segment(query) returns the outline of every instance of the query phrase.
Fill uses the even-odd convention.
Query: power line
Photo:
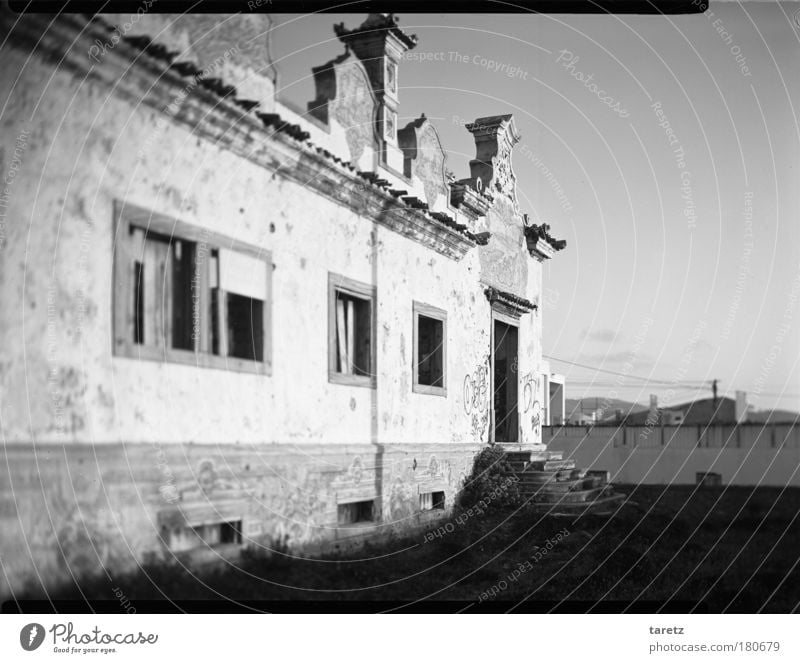
[[[577,367],[588,369],[592,371],[641,381],[655,389],[664,387],[681,388],[694,391],[707,389],[713,384],[714,380],[681,382],[647,378],[642,376],[628,374],[601,368],[548,355],[543,355],[544,358]],[[637,385],[625,385],[618,382],[600,381],[589,377],[585,378],[578,377],[569,381],[570,385],[590,387],[614,387],[630,389],[637,388]],[[753,396],[766,396],[782,398],[800,398],[800,394],[783,392],[762,392],[747,392]],[[730,390],[724,392],[729,395]]]
[[[673,386],[679,386],[686,385],[692,388],[707,385],[710,381],[697,382],[692,384],[673,381],[654,379],[613,371],[571,361],[547,355],[542,355],[547,359],[599,372],[623,377],[627,378],[640,380],[652,384],[659,384]]]

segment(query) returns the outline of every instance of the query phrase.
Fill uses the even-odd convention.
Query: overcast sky
[[[605,370],[681,383],[677,388],[629,379],[621,389],[613,375],[554,361],[551,369],[568,375],[568,396],[605,396],[613,387],[621,398],[643,401],[656,392],[665,406],[711,392],[692,390],[688,385],[718,378],[722,395],[745,389],[755,407],[800,409],[800,188],[797,184],[800,159],[800,3],[712,2],[709,13],[689,16],[399,15],[402,28],[419,36],[419,44],[399,70],[401,126],[423,112],[434,121],[448,155],[448,169],[465,178],[475,145],[462,123],[484,115],[513,113],[522,138],[513,155],[521,209],[551,227],[552,235],[568,240],[568,247],[545,265],[544,354]],[[334,21],[357,26],[363,15],[278,16],[272,47],[285,96],[303,106],[314,96],[309,69],[344,51],[331,29]]]

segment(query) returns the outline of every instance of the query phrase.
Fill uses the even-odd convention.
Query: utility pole
[[[714,379],[712,382],[713,400],[713,406],[711,420],[712,425],[716,419],[717,414],[718,400],[717,393],[718,395],[718,379]]]

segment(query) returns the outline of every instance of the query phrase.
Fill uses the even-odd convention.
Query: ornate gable
[[[309,113],[318,120],[329,126],[334,123],[344,132],[349,154],[349,161],[359,169],[371,170],[373,166],[373,155],[378,139],[375,133],[375,122],[378,104],[363,65],[358,58],[347,51],[339,57],[312,69],[316,87],[316,98],[307,104]]]
[[[418,179],[422,184],[427,205],[431,210],[442,211],[447,210],[450,190],[446,173],[446,154],[443,149],[437,132],[428,118],[424,115],[406,125],[398,134],[399,144],[404,156],[404,175],[411,179]]]
[[[480,118],[465,126],[474,136],[476,144],[476,158],[470,161],[471,178],[477,190],[486,189],[494,195],[500,195],[510,199],[515,211],[518,210],[516,194],[516,179],[511,164],[511,153],[514,146],[521,138],[515,127],[512,115],[507,114]]]

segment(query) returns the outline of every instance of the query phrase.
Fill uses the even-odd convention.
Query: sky
[[[567,239],[567,248],[545,263],[543,299],[543,349],[553,371],[567,375],[567,397],[613,395],[645,403],[653,392],[664,406],[711,395],[710,381],[717,378],[721,396],[743,389],[756,409],[800,409],[800,171],[800,3],[712,2],[707,13],[683,16],[398,14],[401,27],[420,40],[399,67],[400,127],[424,112],[434,123],[448,156],[447,167],[459,178],[467,176],[475,142],[462,125],[481,116],[512,113],[522,138],[512,156],[520,208],[537,222],[549,223],[554,237]],[[336,21],[353,28],[363,21],[363,14],[288,15],[276,15],[271,45],[282,96],[303,108],[314,95],[310,69],[345,51],[332,32]]]

